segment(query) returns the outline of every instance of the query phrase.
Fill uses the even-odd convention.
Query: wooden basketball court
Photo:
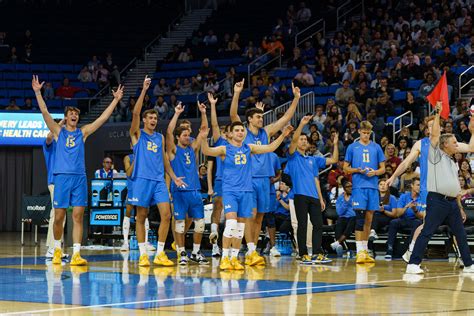
[[[292,257],[267,258],[267,267],[247,267],[245,271],[220,272],[218,259],[212,259],[210,266],[199,266],[191,263],[186,267],[156,268],[137,268],[138,251],[122,254],[118,250],[92,251],[82,250],[82,255],[89,260],[89,267],[70,267],[68,262],[61,266],[45,264],[45,247],[37,247],[27,239],[25,247],[20,248],[19,233],[1,234],[0,243],[0,313],[9,315],[32,314],[67,315],[141,315],[158,313],[162,315],[213,314],[235,315],[240,314],[265,315],[324,314],[440,314],[461,315],[474,313],[474,302],[471,297],[474,290],[474,275],[463,275],[458,263],[445,261],[426,261],[423,265],[428,270],[424,276],[404,275],[405,263],[399,260],[390,261],[378,260],[375,265],[356,265],[353,259],[336,259],[329,265],[300,266]],[[169,253],[170,257],[175,258],[174,253]]]

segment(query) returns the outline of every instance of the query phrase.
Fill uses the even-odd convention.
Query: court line
[[[19,315],[27,313],[42,313],[64,311],[110,307],[124,306],[138,304],[156,303],[183,300],[204,299],[221,297],[244,296],[258,294],[281,292],[287,292],[318,289],[351,286],[360,286],[384,284],[389,283],[404,282],[403,278],[394,280],[388,280],[375,282],[355,283],[347,283],[318,286],[295,288],[271,290],[236,293],[219,294],[204,296],[196,296],[188,297],[172,298],[153,300],[131,302],[115,303],[81,306],[74,306],[61,308],[43,309],[45,310],[20,311],[2,314],[5,315]],[[444,278],[457,277],[461,274],[449,274],[440,276],[426,277],[421,280],[439,279]],[[206,302],[198,302],[201,304]]]

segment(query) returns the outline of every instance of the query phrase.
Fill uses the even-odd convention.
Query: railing
[[[474,65],[472,65],[460,74],[458,78],[459,98],[462,98],[462,89],[463,89],[471,84],[474,80],[474,78],[472,78],[464,84],[462,84],[462,77],[474,68]]]
[[[319,175],[323,174],[331,170],[332,169],[332,165],[329,165],[328,167],[319,172]],[[329,153],[327,153],[322,156],[326,158],[328,157],[332,154],[328,152]]]
[[[268,65],[276,60],[279,60],[279,67],[281,67],[282,55],[278,48],[274,48],[274,49],[270,51],[249,63],[248,66],[248,72],[247,70],[248,75],[247,80],[248,78],[248,89],[251,90],[251,76],[261,69]],[[267,57],[272,56],[275,51],[278,51],[276,56],[262,64],[258,65],[258,63],[262,61],[265,58],[269,58]],[[255,66],[256,67],[253,71],[251,68]]]
[[[336,19],[337,31],[341,28],[343,23],[342,22],[346,16],[358,9],[360,8],[361,9],[361,13],[364,14],[365,9],[364,4],[364,0],[354,3],[353,4],[351,0],[347,1],[337,8],[336,13]]]
[[[405,127],[410,127],[413,123],[413,112],[409,111],[407,111],[394,119],[392,125],[393,123],[393,144],[395,144],[396,139],[396,135],[401,132],[402,128]],[[407,116],[408,115],[410,115],[410,122],[409,124],[404,126],[403,118]],[[400,128],[397,130],[396,131],[397,125],[397,120],[400,121]]]
[[[323,39],[325,36],[326,23],[324,19],[319,19],[319,20],[297,33],[295,37],[295,47],[299,46],[302,43],[311,38],[316,34],[319,32],[322,32]],[[305,34],[305,33],[310,35],[306,35],[303,39],[301,39]]]

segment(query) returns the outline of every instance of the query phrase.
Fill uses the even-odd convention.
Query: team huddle
[[[265,214],[271,211],[274,200],[275,158],[274,151],[291,135],[285,172],[291,179],[292,187],[288,197],[292,203],[281,202],[290,212],[293,222],[297,222],[295,243],[302,264],[322,264],[330,262],[322,248],[323,211],[326,207],[319,180],[319,170],[339,161],[338,141],[336,132],[332,157],[326,158],[306,155],[309,146],[308,137],[301,132],[313,117],[304,115],[295,131],[289,123],[295,113],[300,97],[299,87],[292,87],[294,98],[289,108],[281,118],[269,125],[263,127],[263,108],[259,105],[246,111],[247,127],[242,123],[237,113],[239,98],[244,86],[244,80],[235,83],[230,112],[231,123],[224,127],[219,126],[216,113],[217,99],[209,93],[213,147],[208,144],[209,128],[205,105],[197,102],[201,116],[201,124],[197,138],[192,139],[190,122],[178,120],[185,108],[180,104],[176,107],[165,136],[155,131],[158,123],[158,112],[153,109],[142,111],[143,102],[152,81],[146,77],[139,97],[134,107],[130,134],[133,153],[124,159],[128,183],[127,209],[123,224],[124,242],[121,250],[128,251],[128,236],[132,208],[136,207],[136,235],[140,253],[138,266],[150,266],[146,237],[149,223],[147,219],[150,206],[157,205],[160,216],[156,254],[153,263],[160,266],[174,266],[164,251],[166,239],[171,225],[178,256],[178,264],[185,265],[191,260],[199,264],[209,263],[200,250],[202,238],[205,229],[203,205],[198,170],[199,153],[215,158],[216,177],[211,190],[214,194],[210,240],[216,248],[222,210],[225,216],[225,226],[222,236],[222,258],[220,264],[221,270],[240,270],[245,269],[238,256],[244,236],[248,249],[245,258],[245,265],[265,265],[265,260],[256,250]],[[88,199],[84,155],[84,143],[90,135],[106,122],[123,95],[123,86],[113,91],[114,99],[98,119],[78,129],[79,109],[66,107],[64,121],[59,124],[52,119],[40,92],[42,85],[34,75],[32,85],[45,121],[51,133],[55,147],[53,171],[54,179],[53,205],[55,209],[54,216],[52,251],[52,264],[61,264],[63,255],[61,245],[66,208],[73,206],[73,235],[74,249],[70,265],[86,265],[87,261],[80,256],[82,233],[82,219]],[[374,258],[369,254],[367,245],[374,211],[379,210],[378,176],[385,174],[385,158],[380,145],[370,140],[373,125],[366,121],[360,124],[360,139],[349,146],[345,155],[344,171],[353,175],[353,207],[356,213],[355,233],[357,254],[356,264],[375,263]],[[421,196],[426,205],[428,169],[428,139],[417,143],[411,153],[388,182],[398,175],[420,154]],[[185,234],[194,221],[193,250],[189,257],[185,247]],[[312,256],[308,255],[307,242],[308,217],[312,225]],[[420,259],[417,254],[409,263],[419,264]],[[471,266],[471,261],[464,257],[466,267]],[[468,151],[465,143],[459,150]],[[439,126],[439,114],[434,123]]]

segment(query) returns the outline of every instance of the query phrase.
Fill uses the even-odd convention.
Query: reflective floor
[[[474,314],[474,277],[464,276],[456,263],[445,261],[428,261],[424,263],[427,273],[423,276],[404,275],[405,264],[401,261],[391,261],[377,260],[375,265],[355,265],[354,259],[337,259],[328,265],[301,266],[292,257],[267,258],[267,267],[247,267],[245,271],[220,272],[218,259],[212,259],[210,266],[201,266],[191,263],[186,267],[161,268],[157,267],[141,268],[137,267],[138,251],[122,255],[118,250],[94,251],[82,250],[82,255],[90,261],[89,267],[70,267],[68,263],[58,266],[45,264],[44,247],[35,247],[33,243],[21,248],[16,234],[0,234],[0,314],[34,314],[65,315],[112,314],[116,315],[169,314],[264,314],[268,315],[321,314],[446,314],[455,315]]]

